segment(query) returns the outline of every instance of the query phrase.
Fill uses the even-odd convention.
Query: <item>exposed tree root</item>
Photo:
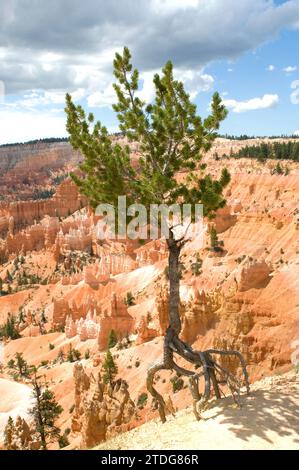
[[[164,340],[164,349],[163,360],[152,365],[148,370],[147,383],[147,387],[149,392],[153,397],[157,405],[162,422],[166,422],[166,407],[165,402],[162,396],[154,387],[154,379],[157,372],[163,370],[172,370],[181,376],[185,376],[189,377],[189,387],[193,401],[193,408],[196,419],[201,419],[201,413],[207,406],[213,389],[216,398],[221,399],[221,392],[220,385],[225,384],[229,389],[235,402],[240,406],[240,393],[241,383],[231,372],[219,364],[214,359],[214,355],[227,356],[234,356],[239,359],[243,374],[247,393],[249,393],[249,384],[245,361],[242,355],[238,351],[232,350],[225,350],[211,349],[204,351],[194,351],[191,346],[181,340],[179,337],[181,330],[181,321],[179,312],[180,298],[180,282],[179,259],[180,253],[183,246],[188,240],[183,237],[177,240],[174,235],[172,226],[170,230],[170,236],[167,242],[169,253],[168,263],[169,271],[169,326],[166,332]],[[197,368],[194,372],[181,367],[174,360],[174,354],[176,354]],[[203,376],[204,380],[204,391],[201,396],[199,392],[199,379]],[[199,372],[196,370],[202,368]]]
[[[247,393],[249,393],[249,386],[248,375],[244,358],[238,351],[230,350],[220,350],[212,349],[204,351],[195,351],[187,344],[181,341],[178,336],[170,326],[166,333],[164,341],[164,353],[163,361],[157,362],[149,368],[147,378],[147,388],[149,392],[153,397],[157,405],[162,423],[166,421],[166,405],[162,396],[154,387],[154,379],[157,372],[163,370],[174,370],[179,376],[189,376],[189,387],[193,401],[193,409],[196,419],[201,419],[201,413],[207,407],[213,389],[216,399],[221,399],[221,393],[220,384],[225,384],[229,389],[236,404],[241,407],[240,398],[240,389],[242,385],[235,375],[219,364],[213,359],[213,355],[232,356],[237,356],[240,361]],[[176,364],[173,358],[175,353],[182,357],[188,362],[202,369],[198,372],[190,371]],[[199,392],[199,379],[204,376],[204,391],[202,395]]]

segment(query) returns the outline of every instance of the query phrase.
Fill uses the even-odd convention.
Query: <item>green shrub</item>
[[[64,434],[59,436],[58,440],[59,448],[63,448],[69,445],[70,444],[68,438],[67,439],[67,435],[64,431]]]
[[[131,306],[135,305],[135,299],[132,293],[130,292],[129,291],[126,295],[126,297],[125,302],[127,306]]]
[[[108,349],[109,349],[114,347],[117,343],[117,336],[115,330],[111,329],[108,336],[108,345],[107,343]]]
[[[139,408],[143,408],[146,404],[148,399],[148,395],[147,393],[144,393],[140,394],[137,401],[137,405]]]
[[[195,262],[191,264],[191,269],[192,275],[197,276],[201,274],[202,272],[201,270],[203,262],[198,253],[196,256],[196,260]]]
[[[69,409],[69,413],[72,414],[75,408],[75,404],[71,405],[71,407]]]
[[[173,392],[174,393],[175,393],[181,390],[184,386],[184,380],[180,377],[176,376],[172,378],[171,379],[172,386]]]

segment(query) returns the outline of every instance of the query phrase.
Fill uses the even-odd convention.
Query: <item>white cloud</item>
[[[275,70],[275,66],[271,64],[267,67],[267,70],[271,72]]]
[[[238,113],[254,110],[270,108],[278,104],[279,100],[279,96],[276,94],[265,94],[262,98],[259,97],[250,99],[246,101],[239,101],[232,99],[225,100],[223,101],[226,107],[230,108],[233,112]]]
[[[87,97],[88,106],[93,107],[109,107],[114,103],[116,102],[115,92],[111,83],[107,87],[102,90],[93,92]]]
[[[227,71],[229,72],[233,72],[233,69],[232,68],[228,68]]]
[[[5,93],[5,88],[4,81],[3,83],[0,79],[0,105],[3,101],[4,103]]]
[[[297,28],[299,23],[299,0],[287,0],[280,4],[272,0],[243,0],[239,2],[232,0],[152,0],[142,1],[142,9],[140,0],[85,0],[83,9],[81,0],[72,0],[72,8],[67,8],[67,1],[35,2],[31,5],[30,0],[5,0],[4,13],[1,17],[0,32],[0,43],[5,45],[0,48],[1,66],[1,80],[5,81],[8,94],[31,89],[72,89],[76,86],[84,86],[76,82],[77,76],[76,69],[80,66],[93,66],[93,71],[111,72],[112,50],[122,48],[124,44],[129,46],[133,54],[134,61],[140,70],[144,72],[159,68],[170,58],[177,68],[188,70],[202,68],[213,61],[221,59],[233,61],[245,53],[253,50],[276,37],[285,28]],[[83,80],[90,80],[83,71]],[[29,3],[31,8],[29,18],[27,12]],[[65,12],[69,20],[65,23]]]
[[[283,67],[283,71],[287,73],[291,73],[295,72],[298,68],[297,66],[288,66],[284,68]]]
[[[181,81],[184,83],[186,91],[190,94],[191,99],[195,99],[199,92],[204,91],[208,91],[212,89],[214,84],[214,79],[211,75],[204,73],[202,69],[197,71],[185,69],[174,69],[174,78]],[[111,106],[116,100],[115,92],[111,82],[110,82],[100,90],[92,92],[87,99],[89,107],[100,107]],[[140,75],[140,88],[137,94],[139,98],[147,103],[151,102],[155,95],[155,88],[153,82],[154,73],[159,73],[159,69],[143,72]],[[93,88],[96,90],[100,82],[93,81]]]
[[[175,78],[183,82],[185,86],[186,91],[190,94],[191,99],[195,99],[198,93],[202,91],[208,91],[212,89],[214,84],[214,78],[210,75],[202,72],[204,70],[193,71],[195,70],[176,70],[175,68],[174,73]]]
[[[299,104],[299,80],[294,80],[291,84],[291,89],[294,90],[291,94],[290,96],[290,100],[292,104],[297,105]]]
[[[204,91],[208,91],[212,89],[214,84],[214,79],[211,75],[203,73],[202,69],[196,71],[189,69],[174,69],[174,77],[175,79],[183,82],[186,90],[190,95],[191,99],[195,99],[199,92]],[[161,72],[158,70],[148,72],[144,72],[139,76],[143,82],[142,88],[138,94],[141,99],[149,103],[154,98],[155,90],[153,82],[153,77],[155,73],[159,73]]]
[[[52,90],[48,91],[38,90],[31,90],[23,95],[20,99],[14,101],[13,107],[19,110],[25,110],[29,109],[34,110],[41,107],[51,105],[63,105],[65,102],[65,91],[60,91]],[[73,99],[75,102],[78,101],[84,97],[86,93],[85,89],[81,88],[77,88],[72,94]],[[12,107],[9,103],[8,106]]]
[[[160,13],[164,14],[163,13],[167,14],[167,13],[182,9],[194,8],[198,7],[199,3],[199,0],[152,0],[151,2],[151,6],[154,11]]]
[[[12,143],[17,141],[22,142],[38,138],[53,137],[62,137],[66,136],[65,123],[65,116],[57,116],[46,111],[18,111],[7,109],[2,109],[0,112],[0,144],[8,143]]]

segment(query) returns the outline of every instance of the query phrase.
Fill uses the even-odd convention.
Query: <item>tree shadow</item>
[[[226,424],[231,432],[244,441],[248,441],[251,436],[257,436],[272,444],[273,442],[269,436],[269,431],[275,432],[280,436],[289,436],[297,434],[294,442],[299,444],[299,390],[298,383],[288,383],[288,391],[271,390],[267,391],[260,390],[252,391],[249,396],[243,395],[241,409],[233,407],[231,397],[217,402],[217,411],[211,418],[222,417],[220,424]]]

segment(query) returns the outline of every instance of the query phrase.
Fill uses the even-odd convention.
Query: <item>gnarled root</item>
[[[228,355],[237,356],[240,361],[244,377],[247,393],[249,393],[249,383],[245,360],[241,354],[237,351],[231,350],[226,351],[222,350],[211,349],[206,351],[195,351],[187,344],[181,341],[172,328],[168,328],[165,336],[164,345],[164,354],[163,361],[155,363],[149,368],[147,378],[147,388],[157,404],[160,417],[163,424],[166,420],[166,404],[161,394],[153,387],[155,374],[159,371],[164,370],[175,370],[180,376],[189,376],[189,387],[193,401],[193,409],[195,417],[199,420],[201,417],[201,413],[206,407],[211,396],[211,387],[217,399],[221,399],[221,390],[219,386],[221,384],[227,385],[231,392],[234,401],[240,406],[240,391],[241,385],[238,379],[229,371],[216,362],[213,358],[213,354],[222,355]],[[185,369],[175,363],[173,358],[174,352],[182,357],[188,362],[203,369],[199,373]],[[204,376],[204,393],[200,396],[199,389],[199,377]],[[216,375],[220,375],[219,380]]]
[[[164,369],[168,369],[164,363],[163,360],[162,362],[158,362],[153,365],[148,369],[147,380],[147,387],[148,391],[153,397],[157,405],[160,417],[162,422],[166,422],[166,412],[165,414],[166,405],[164,400],[161,394],[155,389],[153,385],[155,374],[159,371]]]

